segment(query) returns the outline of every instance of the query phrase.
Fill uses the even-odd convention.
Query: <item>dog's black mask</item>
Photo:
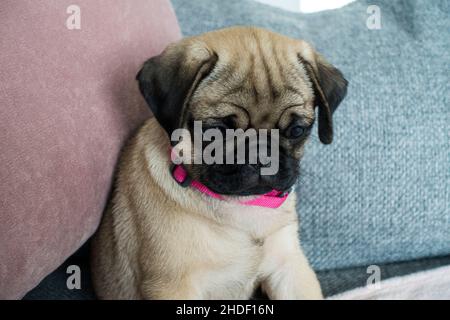
[[[208,166],[203,171],[199,180],[216,193],[227,195],[235,195],[239,196],[256,195],[264,194],[274,189],[280,191],[286,191],[290,189],[297,179],[299,174],[299,162],[295,159],[281,152],[279,163],[279,169],[277,173],[273,175],[261,175],[261,164],[236,164],[232,165],[222,164],[216,164]]]
[[[234,163],[230,164],[226,164],[226,151],[224,146],[222,163],[204,164],[192,165],[191,170],[199,181],[218,194],[229,195],[243,196],[264,194],[273,190],[282,191],[286,191],[290,189],[297,179],[299,174],[299,160],[290,155],[287,151],[280,147],[278,150],[279,157],[271,157],[271,145],[270,140],[265,146],[268,157],[272,161],[278,162],[278,165],[271,163],[262,164],[258,155],[256,161],[249,161],[249,145],[246,141],[245,150],[245,163],[241,164],[237,161],[238,155],[237,148],[234,148]],[[263,171],[264,168],[271,167],[275,169],[270,175]],[[204,143],[202,148],[204,148],[210,143]],[[258,150],[264,146],[258,145]],[[303,140],[307,140],[305,135]],[[225,140],[222,145],[226,145]],[[304,144],[304,141],[299,142]]]

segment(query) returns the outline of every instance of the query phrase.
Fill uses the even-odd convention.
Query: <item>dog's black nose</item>
[[[237,166],[233,165],[222,164],[220,165],[216,165],[214,168],[214,170],[218,173],[222,175],[228,176],[237,174],[239,173],[239,169]]]
[[[223,164],[221,165],[217,165],[213,168],[218,174],[230,176],[231,175],[255,175],[260,173],[260,165],[256,164],[235,164],[231,165]]]

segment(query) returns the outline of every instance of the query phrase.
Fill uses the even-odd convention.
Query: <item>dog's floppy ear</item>
[[[188,44],[182,41],[171,45],[166,48],[163,53],[146,61],[136,77],[141,92],[161,126],[166,130],[170,137],[171,133],[181,125],[184,109],[191,96],[200,82],[213,68],[217,60],[217,55],[211,52],[201,43]]]
[[[308,59],[299,54],[299,58],[307,70],[309,76],[314,86],[315,98],[315,104],[319,109],[318,113],[319,121],[319,137],[322,143],[329,144],[333,141],[333,126],[332,115],[346,95],[347,91],[348,82],[344,77],[341,71],[336,68],[329,63],[321,56],[314,51],[310,59]]]

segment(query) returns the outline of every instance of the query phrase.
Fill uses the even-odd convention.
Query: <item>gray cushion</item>
[[[183,32],[187,36],[233,25],[254,25],[267,28],[290,36],[308,40],[333,63],[342,70],[350,82],[348,97],[335,114],[335,140],[331,146],[322,146],[315,135],[310,143],[303,162],[303,177],[298,185],[299,197],[298,211],[301,217],[301,241],[315,269],[329,269],[450,254],[450,166],[449,152],[450,148],[449,60],[450,40],[449,2],[445,0],[358,1],[341,9],[313,14],[301,14],[291,13],[247,0],[196,0],[192,1],[172,0]],[[368,4],[376,4],[381,8],[382,30],[369,30],[366,26]]]

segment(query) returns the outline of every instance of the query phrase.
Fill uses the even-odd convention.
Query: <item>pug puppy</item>
[[[295,182],[299,174],[299,162],[315,119],[315,110],[317,106],[319,139],[326,144],[332,143],[333,134],[332,115],[346,94],[347,82],[340,71],[327,62],[306,42],[261,29],[249,27],[232,27],[184,39],[167,47],[162,54],[147,61],[137,76],[140,89],[155,116],[145,123],[124,149],[119,165],[112,199],[92,244],[92,269],[95,291],[100,299],[249,299],[258,287],[271,299],[322,299],[320,285],[299,244],[299,224],[295,206],[296,196],[292,191],[278,208],[246,204],[271,190],[288,190]],[[279,129],[279,171],[270,177],[263,177],[258,170],[249,170],[249,164],[224,165],[216,164],[184,164],[183,168],[190,181],[198,181],[219,198],[174,179],[170,154],[172,133],[180,127],[191,131],[194,120],[218,128]]]

